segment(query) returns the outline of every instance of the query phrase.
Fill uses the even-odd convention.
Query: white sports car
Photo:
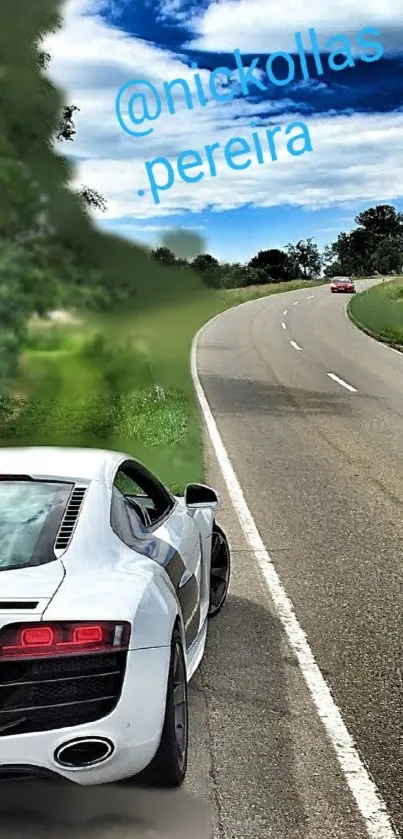
[[[132,778],[149,786],[180,787],[186,774],[188,741],[187,685],[204,655],[208,618],[217,613],[225,602],[230,577],[230,554],[227,538],[214,519],[219,500],[215,491],[201,484],[188,484],[184,497],[173,496],[151,472],[128,455],[90,448],[0,448],[0,777],[11,778],[27,775],[61,777],[88,786]]]

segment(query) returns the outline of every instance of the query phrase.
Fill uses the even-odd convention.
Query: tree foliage
[[[250,268],[259,270],[264,273],[267,282],[271,281],[278,282],[282,280],[292,279],[292,274],[287,252],[275,248],[262,250],[248,262]]]
[[[19,349],[25,337],[27,319],[30,312],[34,277],[34,267],[25,248],[15,244],[8,243],[5,248],[0,241],[0,319],[1,329],[0,352],[0,381],[6,381],[17,372]]]
[[[194,271],[200,276],[207,287],[214,288],[218,288],[220,285],[220,264],[218,260],[207,252],[199,255],[192,261],[191,265]]]
[[[356,227],[348,233],[340,233],[336,240],[326,249],[325,258],[327,262],[326,273],[330,275],[335,274],[368,275],[375,271],[382,273],[399,272],[403,267],[403,215],[396,210],[392,205],[377,205],[364,211],[356,216],[355,221]]]
[[[378,205],[364,211],[357,215],[355,221],[358,226],[376,238],[397,237],[402,235],[403,231],[403,214],[397,212],[393,206],[389,205]]]
[[[113,313],[145,310],[156,305],[172,304],[195,292],[199,294],[203,287],[198,277],[189,270],[185,283],[174,259],[167,279],[166,269],[150,263],[149,254],[142,247],[103,232],[94,225],[88,211],[90,207],[105,208],[103,200],[96,190],[84,187],[77,193],[71,188],[75,166],[54,148],[56,136],[72,141],[75,135],[74,118],[77,109],[65,103],[62,94],[53,84],[45,71],[50,58],[43,50],[43,39],[62,25],[62,0],[39,0],[17,3],[13,0],[2,0],[0,6],[0,386],[14,376],[29,317],[34,313],[44,314],[52,308],[67,307]]]
[[[260,250],[247,264],[233,263],[221,263],[213,256],[205,252],[193,259],[177,258],[173,250],[165,248],[158,248],[151,254],[165,265],[185,267],[188,263],[199,275],[207,286],[217,288],[236,288],[275,282],[284,282],[300,278],[307,280],[317,279],[322,273],[326,276],[343,275],[362,276],[377,272],[383,274],[403,272],[403,215],[390,205],[377,205],[358,214],[355,219],[356,226],[349,232],[341,232],[335,241],[325,246],[322,255],[312,237],[289,244],[283,249],[271,248]]]
[[[69,142],[73,141],[77,133],[74,121],[74,114],[80,111],[79,106],[63,104],[57,128],[54,137],[58,142],[62,141]],[[90,209],[106,211],[107,205],[105,200],[98,191],[92,188],[82,187],[78,194],[84,204]],[[40,39],[36,39],[35,43],[37,50],[37,63],[39,71],[46,72],[51,61],[51,55],[42,49]]]
[[[176,259],[175,254],[167,247],[158,247],[152,251],[152,255],[154,259],[164,265],[175,265]]]
[[[322,261],[318,246],[314,243],[312,237],[305,241],[300,240],[294,245],[290,243],[287,246],[287,255],[291,273],[296,277],[300,276],[304,279],[317,279],[321,272]]]

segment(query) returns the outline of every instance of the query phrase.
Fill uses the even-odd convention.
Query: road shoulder
[[[352,800],[333,751],[313,706],[306,686],[254,559],[248,547],[228,494],[209,439],[206,433],[205,447],[208,481],[221,492],[222,504],[219,520],[229,535],[232,549],[233,569],[229,600],[222,613],[211,623],[205,659],[192,684],[191,705],[192,736],[188,789],[209,802],[213,810],[214,834],[217,839],[232,839],[235,835],[244,839],[262,839],[271,836],[282,839],[364,839],[366,833],[358,812]]]

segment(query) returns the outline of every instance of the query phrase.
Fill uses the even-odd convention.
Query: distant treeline
[[[378,205],[359,214],[355,219],[356,228],[347,233],[340,233],[335,241],[326,247],[322,254],[312,238],[288,245],[283,249],[272,248],[259,251],[247,264],[236,263],[221,263],[209,253],[202,253],[191,260],[176,256],[173,249],[162,245],[151,252],[152,258],[165,265],[190,267],[201,276],[206,285],[215,288],[233,288],[277,282],[285,282],[297,279],[313,280],[323,275],[329,277],[337,275],[368,276],[377,272],[384,275],[402,272],[403,260],[403,215],[390,205]]]

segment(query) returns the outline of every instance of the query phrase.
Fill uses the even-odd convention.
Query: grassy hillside
[[[348,311],[351,318],[356,325],[372,334],[380,340],[394,345],[403,346],[403,277],[398,277],[393,280],[379,284],[360,294],[355,295],[351,300],[348,307]]]

